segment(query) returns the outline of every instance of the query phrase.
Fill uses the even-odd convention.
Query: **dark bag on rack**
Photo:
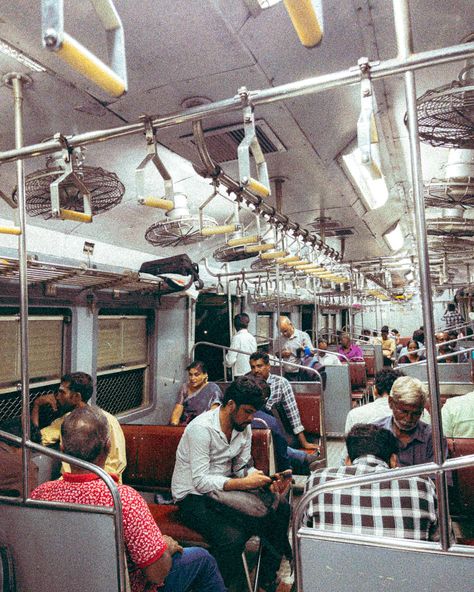
[[[196,282],[196,289],[202,289],[203,283],[199,277],[199,268],[197,264],[192,262],[187,253],[170,257],[147,262],[142,264],[139,271],[144,273],[148,273],[162,278],[173,291],[180,291],[189,289]],[[185,276],[191,276],[189,281],[186,285],[181,286],[175,282],[170,278],[166,277],[166,274],[175,274]]]

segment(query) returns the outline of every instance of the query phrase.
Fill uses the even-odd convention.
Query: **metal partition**
[[[460,383],[472,385],[471,374],[471,365],[468,363],[447,363],[438,365],[438,373],[440,383]],[[402,364],[397,367],[407,375],[418,379],[424,382],[428,382],[428,372],[426,364]]]
[[[327,379],[325,392],[324,409],[324,421],[326,432],[328,437],[335,436],[342,436],[344,433],[345,421],[348,413],[352,407],[352,400],[350,376],[348,363],[336,366],[326,366],[325,368]]]

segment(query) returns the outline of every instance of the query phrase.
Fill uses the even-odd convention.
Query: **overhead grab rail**
[[[112,0],[90,0],[106,32],[106,40],[109,65],[106,64],[70,35],[64,31],[64,0],[42,0],[42,34],[43,46],[55,53],[75,70],[113,97],[120,98],[127,90],[127,74],[125,54],[124,32],[121,20]]]
[[[371,65],[368,58],[364,57],[359,59],[358,64],[361,75],[361,110],[357,125],[357,134],[358,146],[361,163],[370,170],[370,174],[374,179],[381,178],[382,174],[379,165],[374,158],[375,148],[379,141],[375,117],[376,109],[376,100],[370,75]]]
[[[156,138],[154,129],[150,118],[146,117],[144,119],[146,141],[147,145],[147,154],[135,170],[135,180],[138,204],[170,211],[174,208],[174,191],[172,178],[162,161],[158,155]],[[146,186],[145,170],[149,163],[153,164],[164,183],[164,197],[146,196]]]
[[[253,192],[261,197],[268,197],[270,194],[270,184],[267,165],[260,145],[256,134],[254,114],[254,109],[250,99],[248,91],[246,87],[241,87],[238,92],[244,106],[244,138],[238,148],[238,155],[239,177],[241,186]],[[250,151],[256,164],[257,179],[253,178],[251,174],[250,157]]]
[[[51,210],[51,216],[56,219],[68,220],[85,223],[92,223],[91,194],[89,190],[74,170],[74,165],[72,155],[72,150],[69,146],[65,136],[58,134],[60,140],[63,145],[63,159],[65,163],[65,168],[63,173],[50,184]],[[66,180],[77,188],[83,200],[83,212],[64,208],[61,207],[60,198],[60,187]]]

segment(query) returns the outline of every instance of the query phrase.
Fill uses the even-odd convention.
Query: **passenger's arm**
[[[268,485],[272,483],[272,479],[259,470],[256,470],[251,473],[245,477],[237,478],[231,478],[226,481],[224,485],[224,491],[241,490],[245,490],[254,489]]]
[[[232,367],[235,365],[237,358],[237,352],[231,351],[227,351],[225,358],[225,365],[228,367]],[[231,340],[230,347],[232,349],[240,349],[240,340],[239,340],[237,335],[234,335]]]
[[[179,424],[180,419],[183,413],[184,407],[182,404],[177,403],[174,407],[171,416],[169,423],[170,425],[174,426],[178,426]]]
[[[302,448],[315,450],[319,448],[319,446],[318,445],[314,443],[308,442],[304,433],[305,432],[300,432],[298,435],[298,440],[301,447]]]
[[[201,494],[222,490],[224,489],[224,485],[229,478],[229,475],[215,474],[210,474],[210,470],[211,460],[210,456],[211,442],[211,435],[210,430],[201,426],[197,426],[192,421],[188,426],[184,436],[186,445],[183,449],[182,453],[189,459],[193,487]]]
[[[50,406],[53,411],[57,411],[57,403],[55,395],[53,393],[49,393],[40,396],[35,399],[31,411],[31,421],[35,426],[39,427],[39,411],[40,407],[45,406]]]
[[[286,415],[295,435],[304,431],[304,427],[302,424],[300,415],[292,388],[289,382],[285,380],[283,380],[280,385],[281,389],[281,402]]]
[[[150,565],[147,566],[142,569],[143,572],[148,583],[149,582],[161,586],[164,584],[165,579],[169,572],[171,568],[172,564],[172,557],[170,553],[167,548],[160,558]]]

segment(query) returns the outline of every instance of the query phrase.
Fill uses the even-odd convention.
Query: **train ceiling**
[[[215,101],[234,96],[239,88],[262,89],[355,66],[360,56],[383,60],[396,56],[392,3],[387,0],[323,0],[325,38],[320,46],[309,50],[300,45],[282,3],[251,17],[245,0],[144,0],[139,3],[117,0],[115,4],[124,24],[129,83],[129,92],[121,99],[111,100],[41,47],[40,0],[0,0],[0,38],[44,65],[47,72],[33,72],[0,52],[0,74],[14,70],[30,74],[34,84],[25,91],[25,143],[32,144],[58,133],[73,134],[135,121],[143,114],[165,114],[181,110],[193,96]],[[390,191],[390,201],[380,210],[367,211],[340,165],[340,155],[354,143],[360,107],[360,87],[356,85],[258,107],[255,115],[273,146],[266,156],[270,177],[284,178],[282,211],[303,226],[321,231],[320,219],[328,219],[346,231],[337,235],[328,231],[327,243],[343,253],[346,262],[392,255],[382,236],[392,224],[402,217],[404,234],[412,234],[407,132],[403,122],[405,107],[402,77],[374,83],[386,152],[383,164]],[[175,253],[175,249],[156,249],[144,240],[145,230],[164,215],[160,211],[137,206],[134,171],[145,154],[145,137],[135,136],[87,147],[85,163],[115,172],[126,188],[119,206],[95,218],[92,225],[29,218],[30,223],[159,255]],[[455,44],[470,33],[474,17],[473,0],[415,0],[411,4],[416,52]],[[186,192],[193,207],[204,201],[212,189],[206,179],[197,179],[192,166],[172,153],[198,163],[189,123],[160,130],[157,140],[171,151],[159,151],[175,182],[176,190]],[[100,56],[105,54],[104,39],[90,2],[65,2],[65,24],[83,44]],[[417,72],[417,95],[455,79],[462,62]],[[0,89],[1,151],[14,147],[12,94],[4,85]],[[424,180],[439,177],[449,150],[422,145]],[[229,139],[226,126],[242,126],[242,113],[234,112],[205,119],[204,126],[210,136]],[[0,189],[8,195],[15,185],[15,166],[9,163],[0,168]],[[212,253],[219,241],[215,239],[190,247],[195,257]],[[222,200],[213,208],[213,215],[226,217],[232,207]],[[27,161],[27,173],[45,167],[44,157]],[[236,177],[237,165],[223,153],[223,168]],[[11,209],[0,199],[0,217],[11,217]]]

